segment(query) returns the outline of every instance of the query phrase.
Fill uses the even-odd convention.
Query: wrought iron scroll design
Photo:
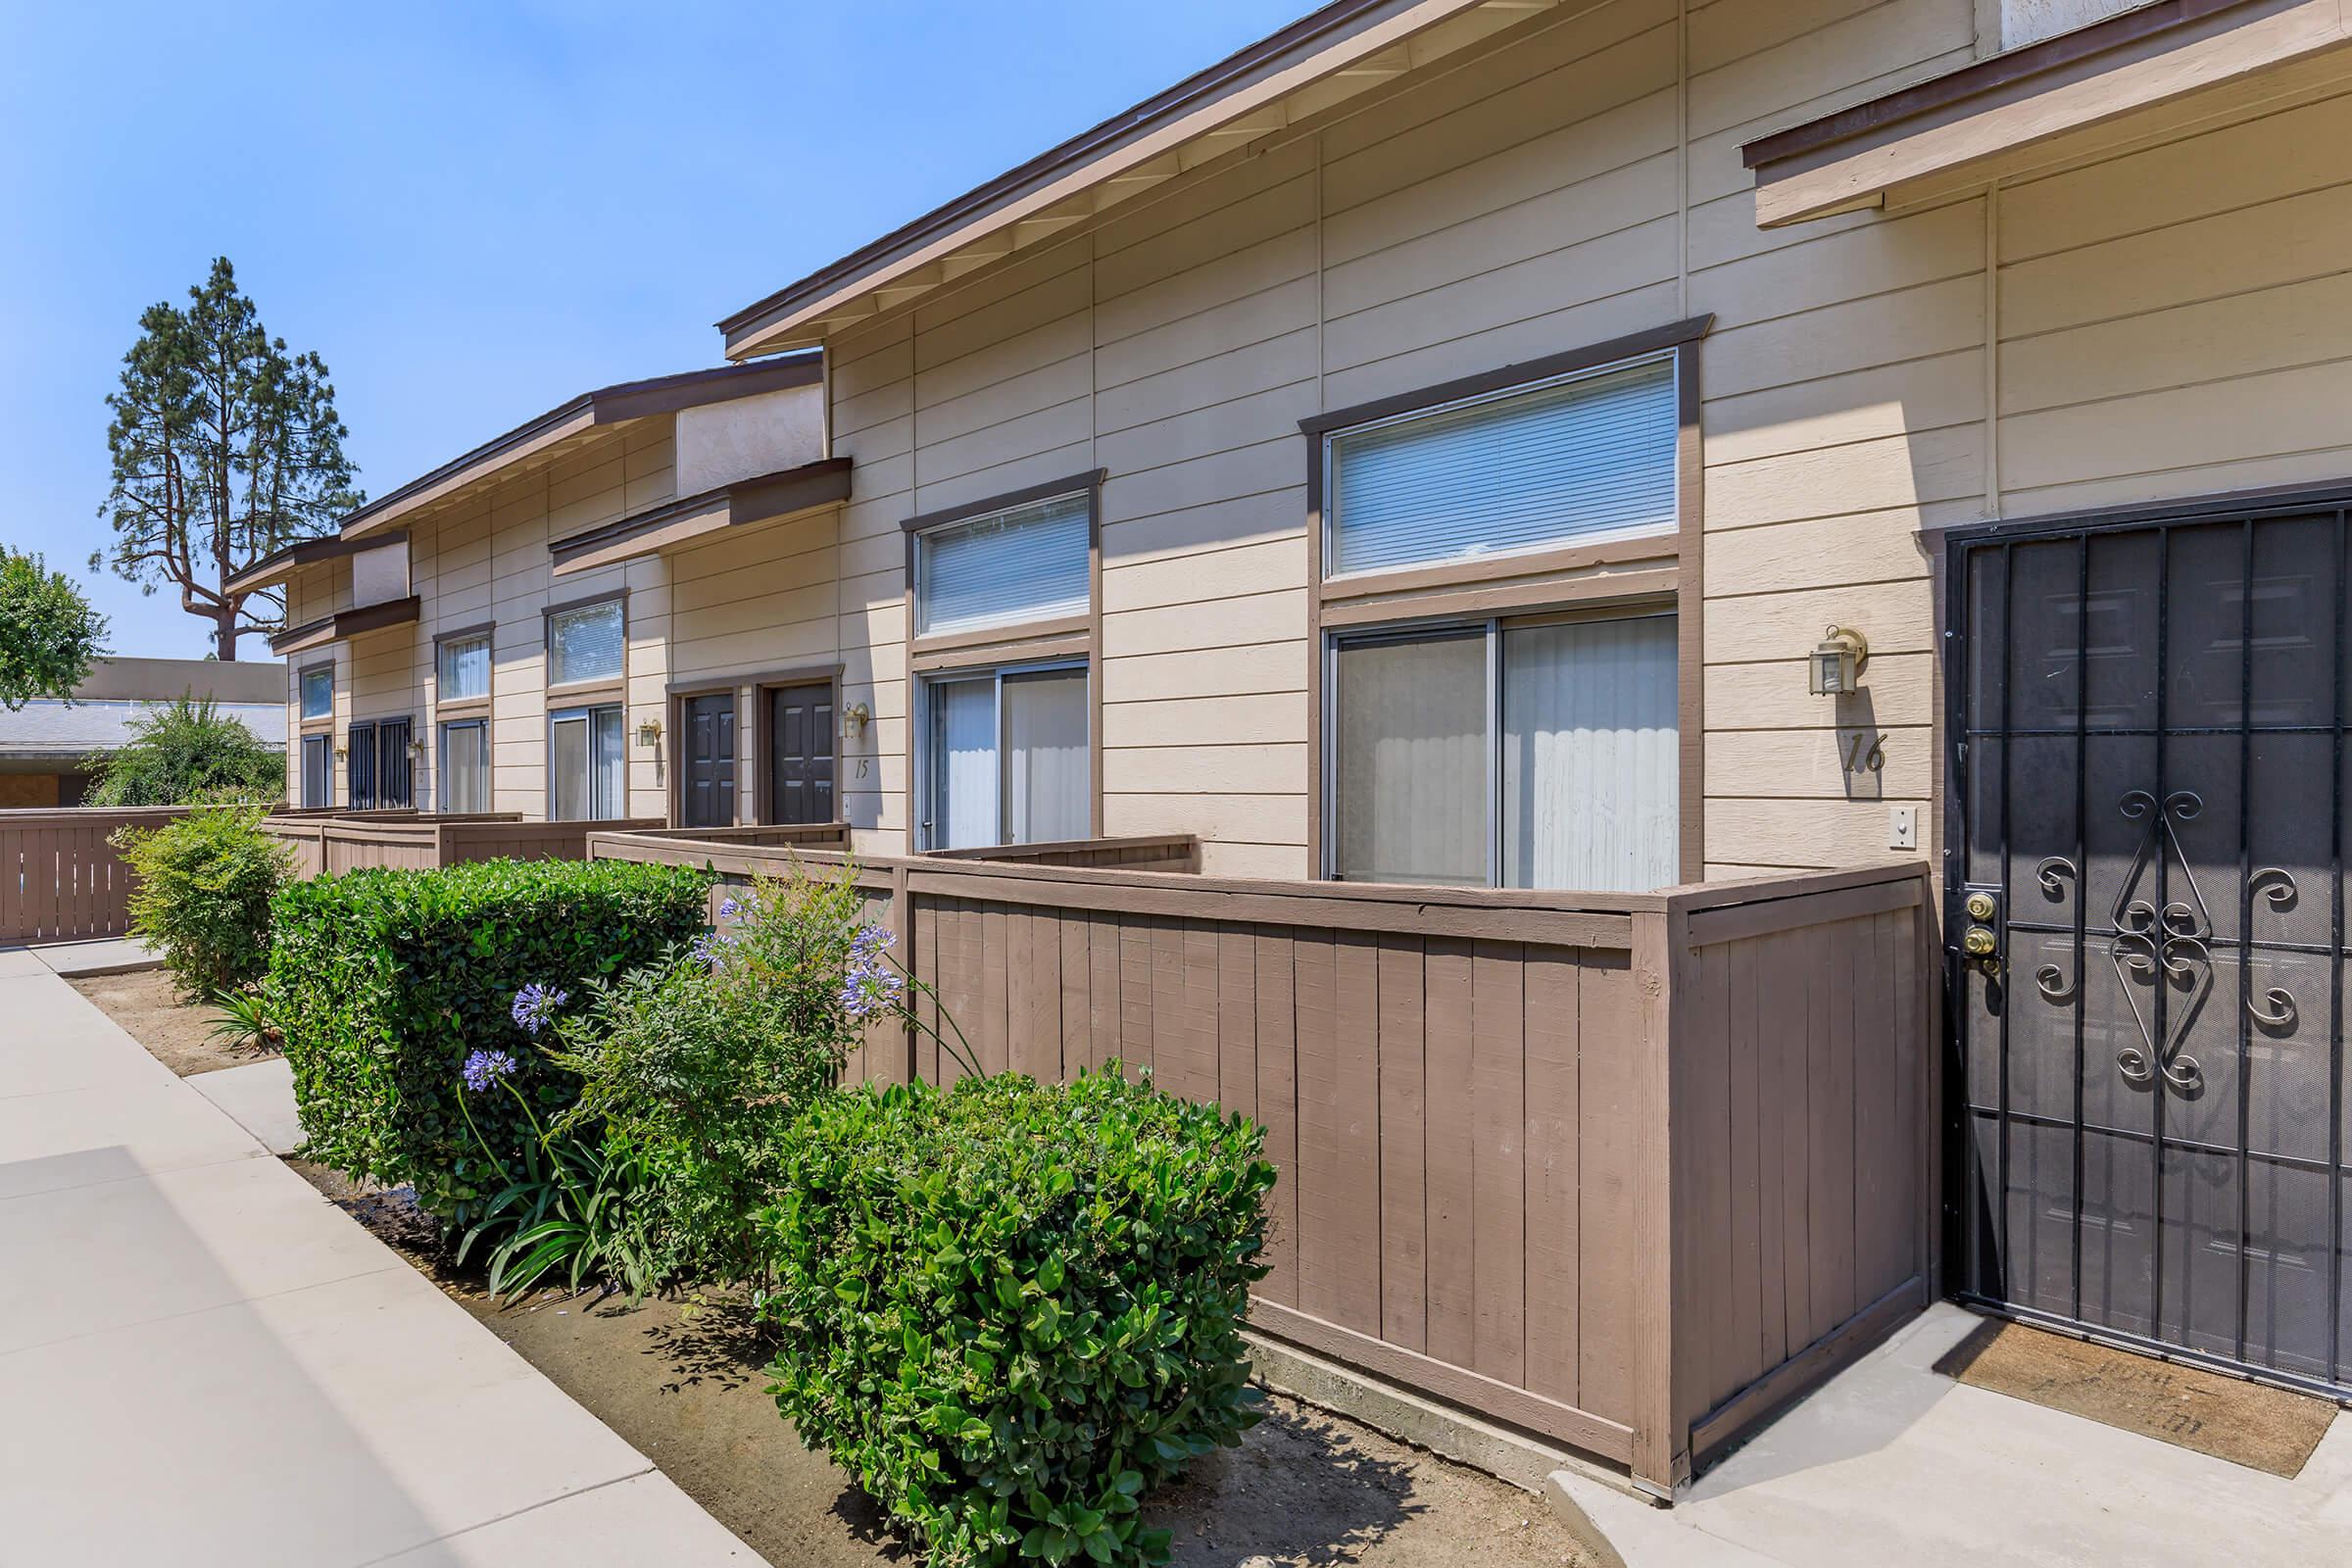
[[[2293,876],[2282,866],[2267,866],[2254,870],[2247,879],[2250,911],[2252,902],[2260,900],[2280,910],[2293,907],[2299,897],[2299,889]],[[2263,992],[2259,999],[2250,994],[2244,999],[2244,1005],[2253,1020],[2269,1029],[2285,1030],[2295,1026],[2298,1015],[2293,996],[2281,987],[2272,986]],[[2253,935],[2250,928],[2242,935],[2250,943]]]
[[[2064,857],[2052,856],[2037,861],[2034,872],[2037,881],[2046,896],[2054,900],[2063,899],[2067,893],[2061,879],[2080,883],[2080,871],[2073,861]],[[2055,963],[2044,963],[2035,970],[2036,986],[2044,998],[2054,1003],[2072,1002],[2076,987],[2067,981],[2064,971]]]
[[[2128,820],[2148,819],[2148,826],[2115,899],[2110,956],[2142,1044],[2126,1047],[2116,1054],[2119,1071],[2132,1085],[2146,1085],[2161,1075],[2168,1087],[2184,1094],[2198,1093],[2204,1084],[2200,1064],[2184,1049],[2190,1024],[2212,983],[2212,918],[2179,840],[2176,823],[2193,819],[2203,810],[2203,799],[2192,791],[2173,791],[2160,804],[2150,791],[2135,789],[2125,793],[2118,808]],[[2142,1009],[2133,992],[2134,975],[2157,985],[2176,981],[2186,994],[2159,1041],[2148,1011]],[[2166,882],[2176,873],[2187,893],[2184,899],[2168,898],[2162,906],[2138,895],[2139,883],[2153,868],[2160,869]]]

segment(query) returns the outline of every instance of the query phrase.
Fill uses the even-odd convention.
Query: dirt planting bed
[[[831,1568],[915,1561],[842,1470],[804,1448],[765,1392],[770,1346],[740,1301],[656,1298],[632,1304],[617,1297],[541,1292],[509,1306],[488,1299],[475,1279],[443,1266],[426,1220],[402,1196],[361,1189],[322,1167],[294,1163],[315,1186],[407,1256],[482,1324],[646,1455],[717,1519],[778,1568]],[[1174,1532],[1173,1562],[1188,1568],[1319,1568],[1349,1563],[1381,1568],[1585,1568],[1586,1563],[1534,1495],[1278,1396],[1241,1448],[1212,1455],[1149,1501],[1147,1518]]]
[[[154,969],[126,973],[72,978],[67,982],[113,1019],[175,1074],[185,1077],[271,1058],[278,1053],[235,1048],[209,1037],[216,1011],[209,1004],[181,1001],[167,971]]]

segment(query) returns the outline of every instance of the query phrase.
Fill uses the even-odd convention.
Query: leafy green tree
[[[0,548],[0,706],[14,710],[32,699],[69,696],[101,653],[108,623],[64,574],[47,569],[41,557]]]
[[[87,806],[116,808],[193,804],[244,803],[273,806],[285,795],[285,753],[261,741],[240,719],[220,713],[213,702],[184,695],[172,703],[153,705],[134,724],[132,741],[114,753],[91,757],[83,765],[98,777],[85,796]]]
[[[228,259],[220,258],[184,308],[161,301],[141,315],[139,337],[124,357],[119,391],[109,395],[113,487],[99,514],[117,532],[112,550],[92,553],[91,570],[104,564],[150,594],[160,585],[176,586],[183,611],[211,621],[217,658],[233,662],[241,634],[273,632],[283,624],[283,595],[273,588],[237,594],[227,584],[252,564],[292,542],[330,531],[336,517],[361,503],[325,364],[316,352],[295,354],[262,327],[255,304],[238,290]]]

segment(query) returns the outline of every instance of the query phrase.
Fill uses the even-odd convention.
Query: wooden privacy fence
[[[1659,1493],[1926,1302],[1931,1268],[1932,915],[1925,870],[1902,865],[1617,896],[1230,880],[972,858],[859,859],[856,874],[988,1067],[1058,1078],[1117,1056],[1179,1092],[1258,1119],[1282,1177],[1271,1198],[1267,1275],[1252,1301],[1256,1328],[1373,1374],[1615,1462]],[[708,864],[731,878],[783,871],[787,857],[668,836],[596,835],[591,857]],[[858,1076],[950,1080],[957,1069],[916,1031],[863,1052]],[[817,851],[789,858],[813,866],[844,858]]]
[[[109,840],[123,825],[159,826],[186,813],[186,807],[133,808],[0,809],[0,945],[121,937],[129,930],[127,902],[134,878]]]
[[[368,867],[420,869],[506,858],[524,859],[585,858],[587,835],[598,830],[624,831],[660,828],[660,818],[637,818],[591,821],[529,821],[511,813],[352,815],[290,820],[270,818],[264,830],[295,848],[298,875],[333,875]]]

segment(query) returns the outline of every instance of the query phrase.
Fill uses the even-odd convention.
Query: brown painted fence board
[[[1900,867],[1769,879],[1645,896],[1502,895],[1208,879],[1123,868],[1078,845],[1054,847],[1060,864],[975,857],[865,858],[859,878],[903,889],[906,956],[991,1069],[1067,1076],[1117,1056],[1166,1089],[1255,1117],[1277,1171],[1255,1326],[1373,1373],[1575,1445],[1660,1489],[1867,1346],[1928,1293],[1928,1127],[1935,1018],[1925,987],[1926,878]],[[621,832],[591,837],[590,855],[711,864],[731,877],[784,864],[785,850]],[[918,1034],[906,1056],[924,1078],[952,1082],[958,1070]],[[792,862],[820,873],[847,857],[793,850]]]
[[[134,879],[111,842],[113,834],[124,826],[157,827],[187,813],[188,808],[0,809],[0,944],[41,943],[120,937],[129,931],[128,903]]]

